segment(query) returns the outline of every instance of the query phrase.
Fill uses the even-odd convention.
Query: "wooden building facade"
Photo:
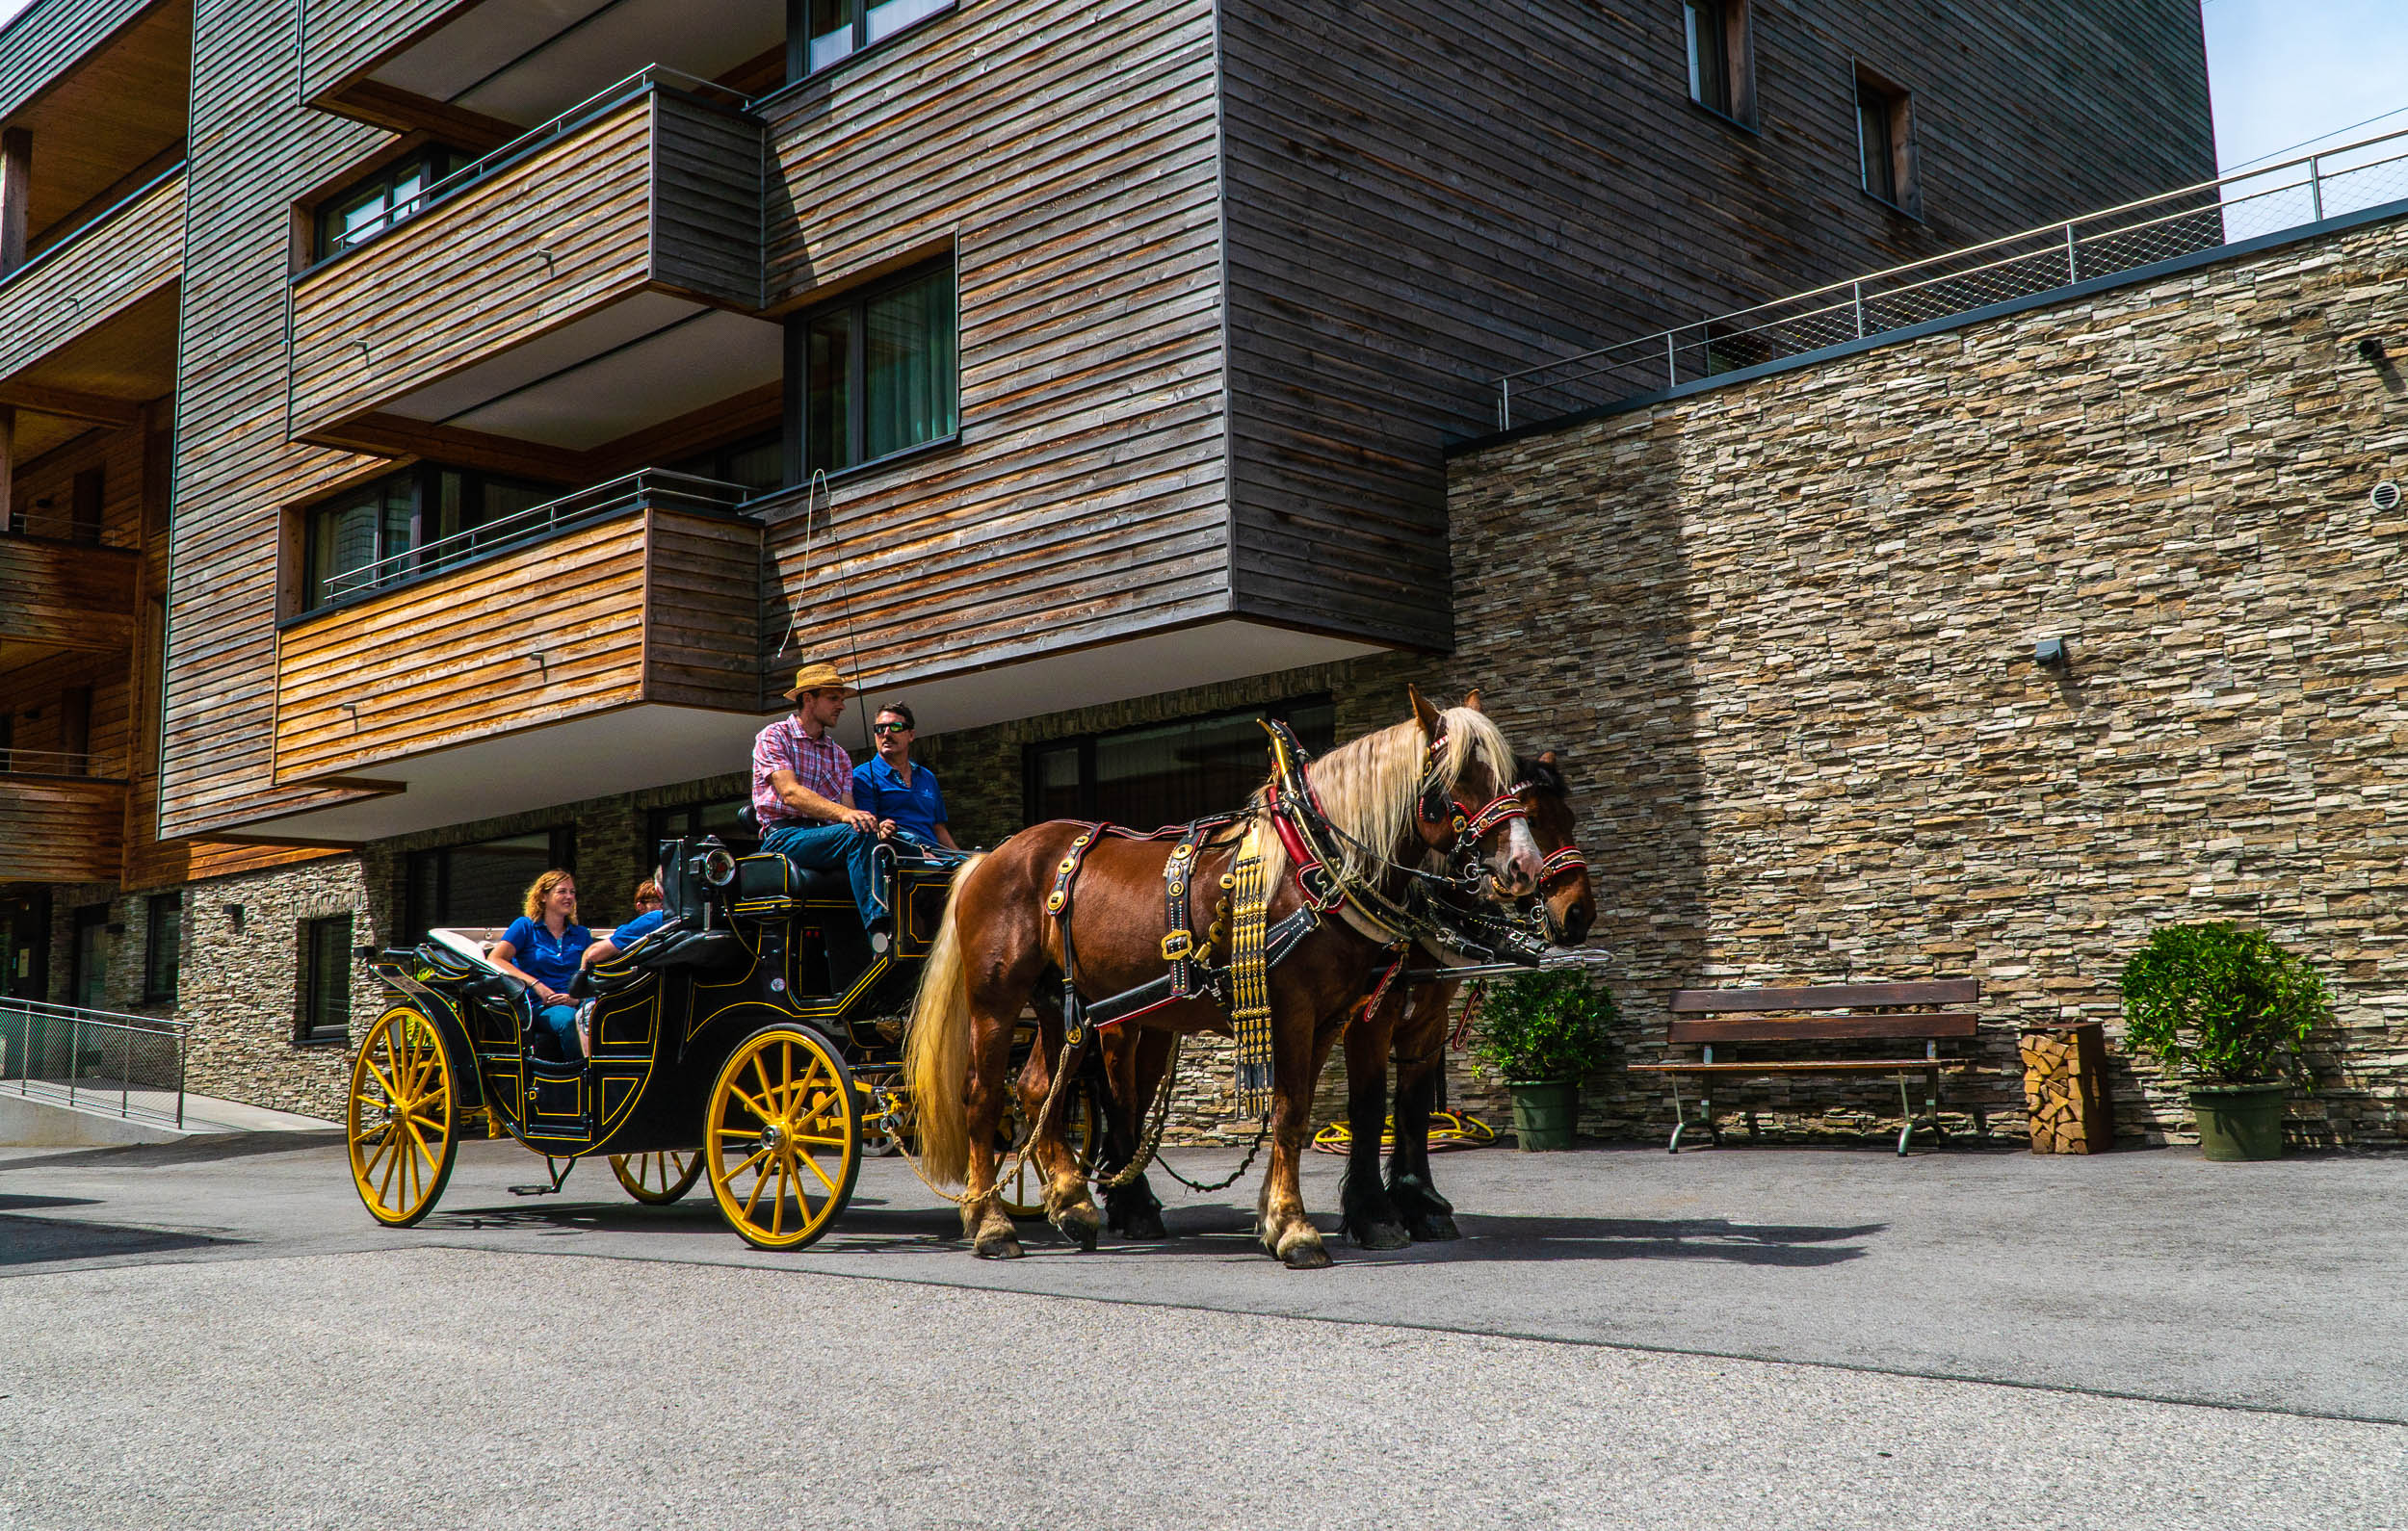
[[[32,750],[46,694],[88,683],[94,733],[122,758],[117,875],[127,887],[373,847],[732,771],[799,657],[832,657],[880,688],[906,688],[933,734],[1376,654],[1453,647],[1443,446],[1488,428],[1496,375],[1711,312],[2212,174],[2200,19],[2192,0],[2108,0],[2074,19],[2015,0],[1918,8],[1897,0],[1544,0],[1506,9],[1438,0],[1265,7],[1250,0],[41,0],[0,35],[0,216],[27,230],[0,266],[0,497],[68,499],[84,459],[113,454],[101,545],[0,537],[0,702]],[[113,860],[91,845],[75,860],[0,866],[0,885],[62,882]],[[10,804],[78,839],[93,809]]]

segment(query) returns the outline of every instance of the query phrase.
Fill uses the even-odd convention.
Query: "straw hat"
[[[837,669],[831,664],[822,662],[812,662],[804,664],[796,671],[793,688],[781,694],[785,700],[793,701],[805,691],[821,689],[837,689],[851,694],[855,688],[844,681]]]

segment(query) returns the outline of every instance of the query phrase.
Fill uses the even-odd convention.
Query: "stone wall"
[[[2408,351],[2408,224],[2394,221],[1475,451],[1454,460],[1451,488],[1463,674],[1482,674],[1508,732],[1546,736],[1568,750],[1623,1007],[1636,1023],[1630,1056],[1657,1056],[1667,991],[1685,985],[1972,975],[1984,983],[1983,1074],[1956,1091],[2005,1132],[2020,1122],[2013,1031],[2024,1021],[2098,1018],[2117,1036],[2119,968],[2158,923],[2235,918],[2312,957],[2338,988],[2339,1021],[2314,1048],[2317,1094],[2293,1105],[2296,1137],[2359,1145],[2397,1144],[2408,1071],[2408,512],[2369,502],[2377,481],[2408,476],[2408,402],[2398,368],[2359,354],[2365,336]],[[1866,1125],[1898,1112],[1884,1083],[1812,1077],[1723,1092],[1789,1127]],[[1588,1128],[1614,1134],[1660,1131],[1669,1120],[1662,1086],[1613,1071],[1591,1082]],[[2118,1052],[2119,1129],[2155,1138],[2184,1133],[2180,1092]],[[2034,663],[2041,637],[2066,640],[2068,667]]]
[[[343,1114],[353,1053],[344,1041],[296,1041],[304,979],[302,927],[310,920],[352,914],[355,945],[377,944],[384,932],[365,912],[369,908],[359,859],[345,857],[210,880],[188,888],[176,1014],[194,1023],[187,1083],[196,1093],[339,1121]],[[350,998],[352,1041],[361,1037],[386,1003],[381,988],[364,969],[353,964]]]

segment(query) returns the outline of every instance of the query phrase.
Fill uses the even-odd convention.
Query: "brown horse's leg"
[[[1360,1248],[1399,1249],[1410,1240],[1381,1181],[1380,1151],[1386,1114],[1387,1070],[1395,1029],[1408,999],[1404,985],[1394,984],[1372,1010],[1353,1019],[1344,1032],[1348,1086],[1349,1157],[1342,1191],[1342,1228]]]
[[[1261,1194],[1259,1231],[1264,1247],[1293,1269],[1316,1269],[1332,1263],[1321,1236],[1305,1213],[1300,1193],[1300,1163],[1307,1147],[1314,1085],[1343,1027],[1337,1018],[1325,1028],[1319,1028],[1299,999],[1273,997],[1274,1088],[1270,1129],[1271,1155]]]
[[[1416,1242],[1453,1240],[1459,1236],[1450,1202],[1436,1191],[1431,1178],[1428,1146],[1429,1118],[1444,1067],[1445,1036],[1453,999],[1460,984],[1437,983],[1415,990],[1411,1010],[1399,1030],[1395,1045],[1399,1062],[1394,1131],[1395,1147],[1390,1162],[1389,1194],[1406,1233]]]
[[[1063,1054],[1061,1024],[1056,1019],[1040,1024],[1038,1042],[1020,1079],[1024,1115],[1037,1125],[1027,1152],[1045,1177],[1044,1204],[1049,1223],[1087,1252],[1094,1250],[1103,1221],[1088,1190],[1086,1174],[1066,1141],[1065,1125],[1075,1107],[1080,1058]],[[1054,1069],[1066,1066],[1073,1076],[1064,1081],[1052,1110],[1041,1123],[1037,1121],[1053,1084]]]
[[[997,1155],[995,1144],[1004,1120],[1005,1091],[1013,1087],[1008,1077],[1013,1020],[973,999],[971,1022],[971,1067],[967,1089],[968,1163],[960,1212],[965,1234],[973,1243],[973,1253],[982,1258],[1019,1258],[1023,1253],[1010,1218],[1003,1209],[996,1185]]]
[[[1097,1166],[1108,1177],[1128,1164],[1138,1152],[1172,1042],[1169,1032],[1116,1027],[1103,1031],[1099,1040],[1104,1049],[1106,1090],[1104,1108],[1106,1141]],[[1154,1240],[1167,1237],[1160,1203],[1142,1172],[1126,1185],[1104,1187],[1103,1196],[1108,1227],[1132,1239]]]

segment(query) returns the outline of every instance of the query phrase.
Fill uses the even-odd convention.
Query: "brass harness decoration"
[[[1261,857],[1247,853],[1234,864],[1227,902],[1231,910],[1230,958],[1238,1109],[1241,1115],[1262,1115],[1269,1111],[1273,1079],[1272,1036],[1266,933],[1269,890]]]

